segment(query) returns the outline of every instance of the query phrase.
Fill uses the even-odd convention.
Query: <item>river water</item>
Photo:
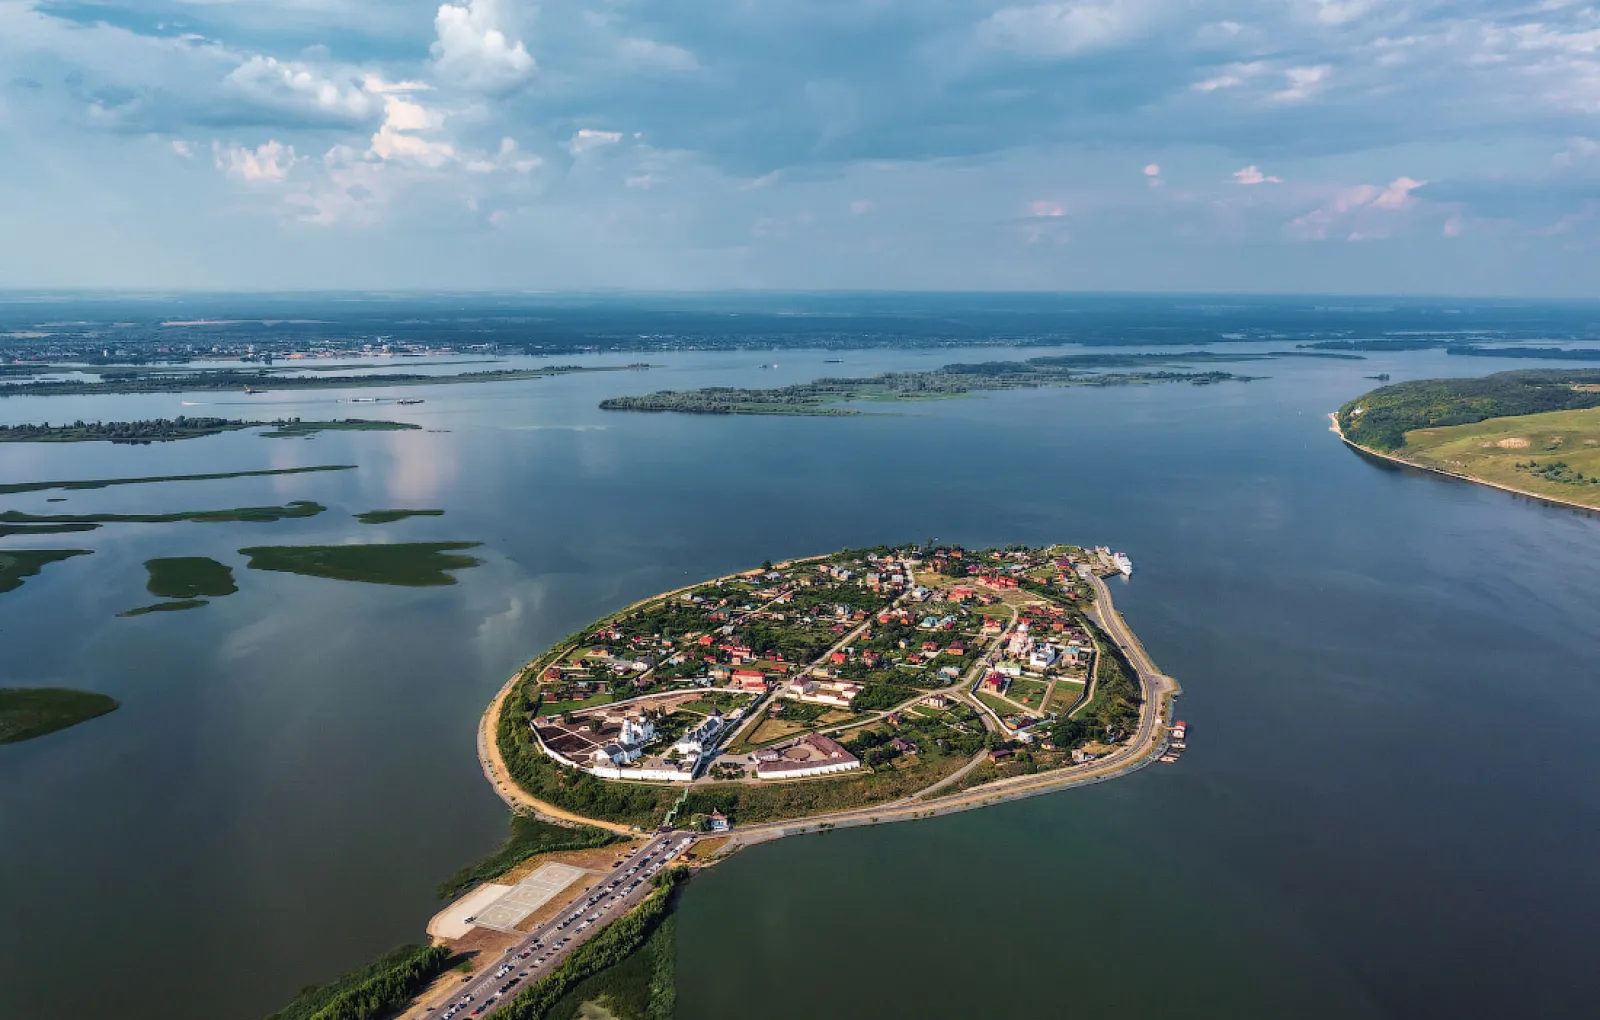
[[[4,507],[40,512],[187,510],[317,499],[329,513],[275,524],[131,524],[4,545],[94,548],[0,597],[0,679],[102,690],[122,700],[114,715],[0,751],[0,1017],[249,1018],[421,931],[435,883],[503,838],[505,812],[476,769],[472,736],[483,705],[516,666],[559,637],[634,598],[772,558],[929,537],[975,545],[1064,541],[1124,548],[1137,565],[1115,599],[1156,661],[1185,685],[1176,713],[1192,726],[1186,756],[1116,782],[947,818],[782,841],[743,853],[692,882],[679,915],[680,1015],[684,1019],[919,1016],[1528,1016],[1586,1012],[1600,879],[1591,863],[1599,827],[1600,518],[1365,461],[1328,433],[1326,414],[1386,370],[1398,379],[1501,370],[1505,363],[1424,353],[1250,364],[1251,384],[1017,392],[899,407],[882,417],[756,419],[606,414],[594,406],[604,395],[706,385],[759,385],[996,357],[994,351],[823,352],[652,355],[658,370],[396,391],[426,404],[337,404],[347,394],[171,395],[0,400],[5,422],[202,414],[413,419],[430,431],[269,440],[249,433],[133,448],[88,444],[4,447],[0,481],[135,476],[348,462],[356,471],[8,496]],[[244,545],[435,539],[483,541],[483,563],[448,588],[390,588],[243,570]],[[234,565],[242,591],[196,611],[118,620],[116,612],[148,602],[141,561],[160,555],[210,555]],[[349,515],[380,507],[440,507],[447,515],[365,527]]]

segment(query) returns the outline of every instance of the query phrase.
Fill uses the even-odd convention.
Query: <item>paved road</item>
[[[650,868],[662,869],[688,849],[693,837],[681,831],[656,837],[639,850],[632,853],[591,888],[588,896],[571,906],[563,914],[544,923],[508,949],[500,960],[482,959],[476,972],[459,985],[447,1002],[422,1013],[428,1017],[474,1018],[492,1015],[528,983],[548,975],[571,951],[643,900],[652,889]],[[578,932],[574,914],[584,920],[595,918],[584,930]],[[565,940],[566,944],[557,948],[557,940]]]

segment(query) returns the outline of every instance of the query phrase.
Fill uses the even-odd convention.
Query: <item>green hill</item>
[[[1405,446],[1407,432],[1418,429],[1469,424],[1495,418],[1600,407],[1600,370],[1585,370],[1532,370],[1503,372],[1482,377],[1421,380],[1380,387],[1347,403],[1338,411],[1338,422],[1345,436],[1356,444],[1389,453]]]

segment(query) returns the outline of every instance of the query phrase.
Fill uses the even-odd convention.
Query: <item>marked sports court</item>
[[[549,863],[539,868],[477,914],[475,924],[510,933],[517,933],[515,926],[585,874],[584,870],[567,864]]]

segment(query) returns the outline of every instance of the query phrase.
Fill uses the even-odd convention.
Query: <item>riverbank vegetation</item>
[[[1136,670],[1113,641],[1089,620],[1083,619],[1082,624],[1090,630],[1097,646],[1093,696],[1071,715],[1058,718],[1051,730],[1051,741],[1059,749],[1077,748],[1091,741],[1118,743],[1134,732],[1138,725],[1143,698]]]
[[[261,433],[265,438],[306,438],[325,431],[404,431],[419,430],[423,427],[413,423],[351,418],[346,419],[319,421],[303,421],[299,419],[290,419],[272,423],[272,429]]]
[[[143,444],[202,437],[251,427],[259,423],[215,417],[196,417],[181,416],[171,419],[155,419],[134,421],[90,422],[79,420],[71,424],[51,425],[47,422],[40,424],[0,425],[0,442],[84,442],[103,441],[122,444]]]
[[[390,523],[411,517],[422,516],[442,516],[445,512],[440,509],[376,509],[353,515],[360,523],[374,525]]]
[[[453,898],[481,882],[493,880],[535,855],[563,851],[588,849],[606,845],[623,838],[605,830],[587,826],[564,826],[544,821],[529,815],[513,813],[510,820],[511,832],[505,843],[492,854],[476,864],[465,866],[437,887],[440,898]]]
[[[980,391],[1067,386],[1102,386],[1186,382],[1200,386],[1230,380],[1248,381],[1248,377],[1217,371],[1195,372],[1152,371],[1125,373],[1098,373],[1087,370],[1088,365],[1109,359],[1125,363],[1139,356],[1072,355],[970,364],[951,364],[932,371],[884,373],[866,378],[822,378],[806,383],[768,389],[710,387],[689,391],[662,391],[646,395],[608,398],[598,405],[604,410],[722,414],[848,415],[862,412],[832,405],[850,401],[900,402],[961,396]],[[1172,356],[1156,355],[1159,362]]]
[[[152,594],[172,599],[194,599],[200,596],[221,597],[238,591],[231,567],[206,557],[153,558],[144,562],[148,573],[147,590]]]
[[[594,1015],[583,1010],[590,1003],[615,1020],[674,1020],[676,1001],[676,916],[669,913],[640,948],[618,963],[595,974],[579,983],[546,1012],[550,1020],[571,1020]]]
[[[558,1016],[554,1008],[583,981],[622,962],[639,950],[667,919],[674,905],[676,887],[687,875],[687,869],[679,867],[662,873],[655,880],[657,887],[639,907],[604,927],[593,937],[581,944],[549,975],[532,983],[496,1014],[504,1020],[568,1020]],[[669,1008],[671,1004],[668,994],[663,991],[661,1008]],[[671,1016],[670,1012],[649,1014],[649,1020]]]
[[[21,586],[26,578],[39,574],[46,565],[74,557],[91,554],[93,550],[79,549],[14,549],[0,551],[0,593],[9,592]]]
[[[282,1009],[268,1016],[265,1020],[382,1020],[395,1014],[448,968],[452,960],[452,951],[442,946],[425,946],[412,944],[399,947],[373,963],[324,985],[304,988],[294,1000]]]
[[[15,483],[0,483],[0,495],[55,490],[92,490],[115,486],[167,482],[223,480],[237,478],[354,470],[356,465],[314,465],[310,466],[215,473],[99,479],[50,481]]]
[[[238,551],[249,558],[249,569],[283,572],[340,580],[414,587],[452,585],[458,581],[448,572],[478,566],[482,561],[472,556],[462,555],[457,551],[478,547],[479,542],[422,542],[410,543],[321,546],[264,546],[244,548]]]
[[[119,702],[103,694],[60,688],[0,688],[0,744],[18,742],[42,736],[111,712],[119,707]]]
[[[1491,419],[1600,407],[1600,370],[1583,370],[1529,370],[1498,373],[1482,377],[1420,380],[1384,386],[1351,400],[1337,411],[1338,423],[1346,438],[1358,445],[1384,452],[1401,451],[1407,444],[1407,433],[1415,430],[1471,424]]]

